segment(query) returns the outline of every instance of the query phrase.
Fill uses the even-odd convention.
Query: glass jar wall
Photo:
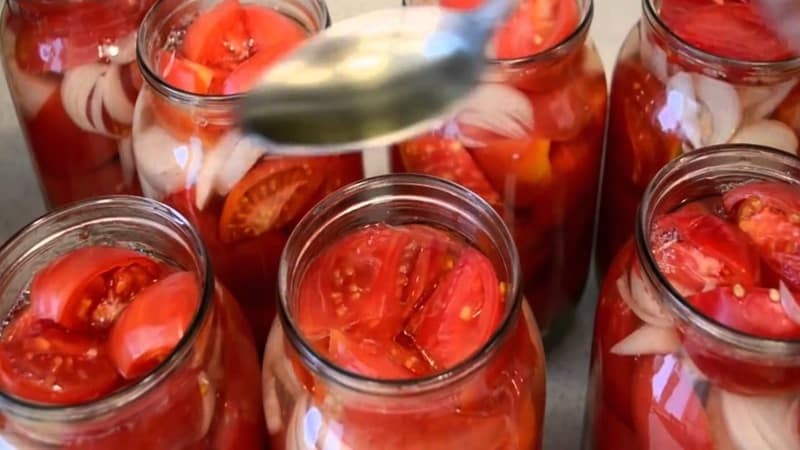
[[[557,339],[565,327],[583,290],[588,275],[606,112],[606,82],[599,56],[588,34],[592,18],[592,3],[588,0],[561,0],[554,2],[524,0],[511,18],[497,33],[488,51],[494,56],[484,80],[477,89],[438,130],[394,146],[392,159],[394,170],[421,173],[447,178],[468,187],[485,199],[501,214],[512,231],[521,259],[523,290],[548,343]],[[477,2],[441,1],[445,7],[468,7]],[[405,3],[412,6],[432,2],[411,0]]]
[[[279,316],[270,333],[263,368],[264,405],[272,447],[290,450],[331,448],[403,450],[434,450],[471,448],[519,450],[540,449],[544,407],[544,355],[536,324],[519,288],[519,269],[511,235],[491,207],[461,187],[439,179],[408,175],[389,175],[355,183],[327,197],[294,230],[281,263]]]
[[[263,412],[259,399],[259,367],[254,344],[239,306],[221,285],[215,283],[205,249],[188,222],[169,207],[144,198],[120,196],[94,199],[46,215],[18,233],[0,249],[0,309],[4,319],[0,342],[0,445],[12,449],[110,449],[127,448],[168,450],[236,448],[246,450],[261,450],[264,446]]]
[[[292,227],[307,210],[328,193],[363,176],[361,155],[357,153],[317,158],[268,156],[263,145],[242,135],[234,125],[234,109],[259,72],[309,36],[327,26],[329,19],[325,4],[317,0],[263,0],[239,3],[235,0],[204,2],[192,0],[165,0],[154,7],[143,22],[139,38],[139,61],[146,83],[136,105],[133,129],[133,144],[139,178],[145,195],[162,200],[182,212],[197,227],[209,249],[215,272],[241,303],[255,333],[257,345],[262,349],[274,311],[274,295],[279,257]]]
[[[716,5],[676,0],[642,0],[643,16],[624,41],[615,67],[611,90],[607,152],[599,221],[597,258],[599,272],[604,273],[613,257],[632,234],[635,211],[648,182],[664,164],[682,154],[705,146],[729,143],[749,143],[774,147],[796,154],[800,129],[800,59],[781,46],[757,14],[755,6],[746,2],[722,2]]]
[[[153,0],[116,0],[112,1],[72,0],[55,2],[46,0],[8,0],[5,4],[0,26],[3,62],[10,91],[47,204],[55,206],[97,195],[140,192],[134,173],[130,134],[134,104],[142,80],[135,63],[136,30]]]
[[[705,149],[676,159],[660,170],[647,189],[638,214],[635,235],[618,253],[602,285],[596,316],[585,449],[632,449],[643,450],[680,449],[800,449],[799,415],[800,387],[800,317],[798,313],[797,244],[800,233],[796,219],[800,211],[800,162],[795,157],[767,148],[731,145]]]

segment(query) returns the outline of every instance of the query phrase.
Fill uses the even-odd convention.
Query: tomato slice
[[[645,449],[672,450],[713,450],[714,446],[709,421],[703,406],[703,401],[695,390],[695,380],[684,368],[678,356],[672,355],[643,357],[638,363],[634,373],[632,405],[635,427],[641,447]]]
[[[485,147],[472,150],[471,155],[490,181],[495,190],[503,193],[504,198],[513,199],[512,204],[528,204],[542,186],[550,181],[552,174],[552,167],[550,161],[550,140],[534,138],[525,139],[509,139],[489,141]]]
[[[463,253],[452,271],[445,275],[431,296],[410,320],[406,332],[439,369],[453,367],[481,348],[495,331],[504,311],[504,293],[491,262],[482,254],[474,249],[468,248]]]
[[[755,244],[769,267],[775,272],[795,290],[800,289],[800,248],[797,244],[800,240],[800,187],[783,183],[771,182],[748,183],[728,192],[723,197],[723,203],[727,211],[736,218],[739,228],[746,233]]]
[[[93,327],[103,329],[109,327],[138,291],[155,281],[161,270],[155,261],[135,251],[121,248],[93,246],[75,250],[59,258],[37,273],[31,284],[30,293],[30,308],[37,318],[52,321],[68,329],[83,330]]]
[[[5,333],[0,346],[0,386],[13,395],[31,401],[62,405],[84,403],[101,397],[111,392],[118,386],[120,379],[101,341],[82,334],[62,329],[55,325],[38,322],[27,329],[25,334],[17,333],[11,341]]]
[[[112,327],[108,340],[110,355],[121,375],[127,379],[136,379],[148,373],[164,360],[172,352],[187,330],[197,311],[201,293],[199,283],[192,272],[178,272],[164,278],[138,293],[130,304],[122,313]]]
[[[231,190],[224,204],[220,221],[220,236],[224,243],[229,243],[258,236],[266,232],[280,228],[299,219],[304,212],[313,205],[317,193],[324,179],[325,158],[268,158],[261,161]]]
[[[774,29],[766,23],[755,5],[748,2],[728,1],[720,2],[688,0],[664,0],[661,4],[660,13],[662,18],[675,33],[690,44],[704,51],[723,57],[749,61],[775,61],[790,58],[794,53],[785,40],[775,33]]]
[[[565,40],[577,28],[580,18],[580,13],[577,0],[522,0],[510,19],[495,33],[495,51],[498,58],[505,59],[520,58],[535,55],[556,46]]]
[[[245,92],[255,85],[256,82],[266,69],[276,61],[276,55],[272,54],[267,51],[257,53],[237,66],[227,77],[223,83],[222,88],[222,94],[229,95]]]
[[[367,338],[363,339],[357,339],[337,330],[331,330],[327,356],[339,366],[351,372],[377,379],[406,379],[433,372],[430,367],[421,356],[389,340],[381,341]]]
[[[748,288],[758,282],[760,265],[758,254],[750,244],[747,236],[735,226],[710,212],[701,210],[685,209],[659,217],[655,222],[650,234],[650,240],[654,255],[659,267],[676,289],[684,295],[690,295],[720,286],[731,286],[737,283]]]
[[[158,57],[158,69],[160,76],[171,86],[189,92],[199,94],[205,94],[209,93],[212,82],[217,74],[214,69],[177,56],[174,52],[168,51],[160,51]]]
[[[695,295],[689,298],[690,303],[706,315],[720,323],[741,332],[765,338],[786,339],[795,339],[800,338],[800,326],[787,316],[781,304],[779,294],[776,289],[757,288],[746,289],[739,285],[732,288],[723,287]]]
[[[240,63],[251,56],[251,50],[250,36],[245,25],[245,12],[237,0],[223,0],[208,11],[201,13],[187,29],[183,43],[182,50],[188,59],[194,62],[208,66],[227,70],[231,70]]]
[[[456,182],[473,191],[495,208],[502,212],[502,204],[500,196],[491,185],[472,157],[459,141],[445,138],[433,134],[429,134],[398,145],[401,162],[405,170],[411,172],[416,172],[443,178]]]

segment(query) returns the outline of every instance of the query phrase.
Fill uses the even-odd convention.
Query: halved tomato
[[[633,395],[631,399],[635,427],[641,448],[648,450],[714,450],[714,445],[709,421],[703,406],[703,400],[695,389],[695,379],[684,367],[679,357],[672,355],[643,357],[637,364],[634,374],[632,387]]]
[[[750,244],[748,237],[732,224],[708,211],[685,208],[657,218],[650,233],[650,241],[654,256],[661,270],[676,289],[684,295],[690,295],[720,286],[731,286],[737,284],[746,287],[752,286],[758,282],[760,265],[758,253]]]
[[[724,194],[723,201],[726,210],[735,217],[740,229],[746,233],[758,248],[762,257],[770,267],[774,271],[795,290],[800,289],[800,220],[800,187],[786,183],[772,182],[758,182],[743,185]]]
[[[410,172],[415,172],[444,178],[458,183],[479,195],[497,210],[503,212],[503,207],[500,196],[491,185],[470,154],[459,141],[442,137],[435,134],[428,134],[398,145],[398,149],[404,170]]]
[[[136,379],[148,373],[164,360],[175,348],[184,335],[196,314],[201,294],[197,278],[190,272],[177,272],[166,277],[136,294],[131,303],[122,313],[111,328],[108,342],[110,355],[121,375],[127,379]]]
[[[30,294],[30,308],[37,318],[52,321],[68,329],[84,330],[92,328],[107,329],[116,319],[119,314],[137,293],[157,279],[161,271],[157,263],[148,257],[135,251],[121,248],[93,246],[72,251],[57,259],[38,272],[31,283]]]
[[[192,24],[187,28],[181,49],[188,59],[200,64],[225,70],[231,70],[250,56],[252,51],[249,33],[245,25],[245,12],[237,0],[224,0],[208,10],[199,14]]]
[[[502,193],[504,198],[512,204],[530,204],[532,196],[542,189],[542,185],[550,182],[552,174],[552,169],[550,161],[550,140],[530,137],[525,139],[500,139],[487,142],[485,147],[472,150],[471,155],[484,172],[496,191]]]
[[[390,340],[378,340],[367,338],[359,338],[337,330],[331,330],[327,356],[340,367],[354,373],[376,379],[406,379],[431,373],[433,371],[422,356]]]
[[[268,158],[262,160],[248,172],[246,176],[235,185],[225,200],[220,221],[220,236],[223,242],[228,243],[258,236],[266,232],[278,229],[290,223],[300,219],[301,215],[317,200],[319,189],[325,178],[325,158]]]
[[[0,345],[0,385],[4,391],[29,401],[63,405],[84,403],[101,397],[116,389],[121,382],[116,370],[100,340],[80,333],[65,330],[55,325],[39,322],[31,327],[24,336],[17,335],[15,339],[9,340],[5,334]]]
[[[410,319],[405,331],[420,349],[438,369],[450,368],[463,361],[487,343],[491,334],[495,332],[505,310],[504,293],[491,262],[488,258],[475,249],[467,248],[461,256],[453,269],[442,278],[428,300],[415,313]]]

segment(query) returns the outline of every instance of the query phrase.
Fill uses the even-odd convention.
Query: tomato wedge
[[[30,293],[30,309],[38,319],[50,320],[68,329],[85,330],[91,327],[106,328],[112,324],[121,310],[141,289],[155,281],[161,270],[155,261],[135,251],[121,248],[93,246],[75,250],[59,258],[37,273],[31,284]]]
[[[101,397],[111,392],[117,387],[120,380],[116,370],[100,341],[77,332],[65,330],[55,325],[40,323],[29,328],[24,336],[18,335],[10,341],[5,333],[0,346],[0,387],[10,394],[31,401],[62,405],[84,403]]]
[[[217,75],[214,69],[177,56],[174,52],[166,51],[160,51],[158,57],[158,69],[160,76],[171,86],[189,92],[199,94],[205,94],[209,93],[212,83]]]
[[[251,50],[250,36],[245,25],[245,13],[237,0],[224,0],[212,8],[198,15],[192,24],[188,27],[183,41],[182,50],[188,59],[196,63],[225,70],[231,70],[241,62],[251,56]]]
[[[695,379],[685,370],[679,358],[673,355],[643,357],[638,363],[634,373],[632,407],[635,427],[641,447],[645,449],[672,450],[713,450],[714,446],[709,421],[703,406],[702,400],[695,390]]]
[[[463,253],[452,271],[446,274],[430,297],[411,319],[405,333],[412,337],[417,346],[441,369],[451,367],[466,359],[487,342],[501,320],[505,304],[502,289],[491,262],[482,254],[474,249],[468,248]]]
[[[406,379],[432,372],[431,368],[420,355],[389,340],[379,341],[372,339],[357,339],[339,331],[331,330],[328,351],[328,357],[339,366],[351,372],[377,379]]]
[[[245,92],[251,88],[268,67],[276,61],[276,56],[267,51],[257,53],[237,66],[225,79],[222,85],[222,94],[229,95]]]
[[[577,0],[522,0],[510,19],[495,33],[495,49],[496,57],[503,59],[520,58],[535,55],[558,45],[573,33],[579,24],[580,14]]]
[[[550,181],[552,174],[552,167],[550,161],[550,140],[536,138],[508,139],[489,141],[485,147],[472,150],[471,154],[478,165],[484,172],[497,192],[502,192],[505,198],[513,198],[513,204],[529,204],[536,195],[542,186]]]
[[[201,293],[198,281],[192,272],[177,272],[162,279],[137,294],[130,305],[122,313],[112,327],[108,341],[110,354],[120,373],[125,379],[136,379],[146,374],[163,361],[173,350],[184,335],[196,313]]]
[[[231,191],[225,201],[220,220],[220,236],[223,242],[228,243],[258,236],[266,232],[277,229],[297,220],[315,202],[319,188],[324,180],[325,158],[270,158],[261,160]]]
[[[734,216],[740,229],[746,233],[755,244],[769,267],[795,290],[800,289],[800,219],[800,187],[786,183],[758,182],[743,185],[728,192],[723,197],[723,203],[727,211]]]
[[[658,217],[650,233],[651,248],[659,267],[676,289],[684,295],[690,295],[720,286],[731,286],[737,283],[748,288],[758,282],[760,265],[758,254],[750,244],[747,236],[735,226],[710,212],[694,209],[689,210],[685,209]]]
[[[434,134],[429,134],[398,145],[398,149],[403,166],[406,171],[422,173],[447,179],[456,182],[473,191],[495,208],[502,212],[502,204],[500,196],[491,185],[470,154],[459,141],[438,136]]]

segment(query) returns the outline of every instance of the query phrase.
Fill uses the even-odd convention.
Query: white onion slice
[[[135,175],[135,161],[133,151],[132,140],[130,136],[126,136],[118,141],[118,151],[123,177],[123,181],[127,187],[132,183]]]
[[[798,397],[794,395],[790,396],[744,396],[720,390],[720,402],[722,417],[732,447],[737,450],[795,450],[800,449],[800,434],[798,430]]]
[[[186,143],[176,141],[169,132],[157,126],[151,126],[143,130],[133,133],[133,146],[137,170],[141,183],[153,191],[149,196],[160,199],[166,195],[192,186],[202,165],[203,155],[202,144],[197,138],[192,138]]]
[[[699,123],[701,105],[696,100],[692,76],[686,72],[677,72],[667,80],[667,97],[668,107],[664,110],[672,111],[675,116],[670,118],[678,123],[669,124],[670,128],[675,125],[679,126],[685,137],[694,148],[703,147],[702,134]]]
[[[267,427],[269,434],[277,434],[283,427],[282,413],[276,387],[276,380],[274,376],[270,376],[268,375],[264,384],[264,410]]]
[[[63,107],[68,115],[78,127],[86,131],[95,133],[97,130],[92,123],[87,115],[88,105],[89,99],[99,78],[104,74],[107,69],[106,64],[94,63],[79,66],[66,72],[63,78],[60,91]]]
[[[49,77],[31,75],[21,70],[14,59],[6,59],[6,66],[8,69],[8,79],[9,87],[15,95],[19,109],[24,117],[29,118],[35,118],[44,105],[51,97],[58,87],[58,82]]]
[[[657,354],[667,354],[677,352],[680,348],[680,341],[676,331],[671,327],[662,327],[645,324],[617,343],[610,350],[610,352],[619,355],[632,355],[630,356]]]
[[[198,174],[195,186],[195,204],[198,209],[203,210],[216,184],[216,180],[223,167],[230,156],[236,143],[239,138],[239,134],[235,132],[231,132],[222,137],[214,147],[205,152],[202,166]]]
[[[461,103],[456,107],[457,113],[455,117],[456,134],[459,140],[468,147],[482,147],[486,144],[481,140],[475,138],[464,132],[463,127],[468,126],[483,129],[504,137],[515,139],[523,138],[533,126],[534,117],[533,107],[526,96],[512,87],[503,84],[491,83],[484,83],[477,88]]]
[[[787,316],[796,324],[800,325],[800,308],[794,296],[782,280],[779,283],[779,295],[782,307]]]
[[[199,440],[205,437],[207,434],[213,421],[214,417],[216,398],[216,391],[214,385],[206,374],[201,371],[197,379],[199,389],[202,396],[202,418],[201,425],[198,431],[197,439]]]
[[[89,97],[89,103],[90,121],[96,131],[93,132],[104,135],[110,135],[109,131],[106,127],[103,115],[103,97],[102,88],[107,71],[99,76]]]
[[[99,87],[102,94],[102,102],[109,116],[116,122],[123,125],[130,125],[133,119],[134,105],[125,93],[120,76],[120,66],[112,64],[108,68],[107,72],[101,79],[99,83]]]
[[[799,80],[792,79],[778,84],[765,86],[740,86],[737,90],[739,94],[742,107],[744,112],[743,121],[747,123],[763,119],[771,115],[789,94]]]
[[[617,286],[623,299],[637,316],[643,321],[649,324],[660,327],[671,327],[673,322],[671,318],[650,286],[642,277],[637,265],[632,268],[629,274],[622,276],[617,282]],[[624,281],[627,277],[628,281]]]
[[[650,40],[646,35],[645,27],[640,27],[640,56],[645,65],[657,79],[665,84],[669,78],[668,65],[668,59],[665,51]]]
[[[216,190],[219,195],[227,195],[230,191],[246,174],[250,169],[265,153],[265,148],[255,139],[248,137],[242,137],[233,147],[232,151],[217,176],[215,182],[215,186]]]
[[[115,64],[126,64],[135,60],[136,56],[137,31],[134,31],[119,39],[113,44],[104,46],[103,51],[103,56],[107,57],[109,61]]]
[[[735,88],[726,82],[695,73],[693,77],[695,91],[698,99],[705,107],[701,112],[701,128],[703,132],[703,145],[713,145],[725,143],[733,136],[742,120],[742,110],[738,95]]]
[[[755,122],[745,125],[734,135],[730,142],[735,143],[745,143],[763,145],[781,150],[793,154],[797,154],[798,146],[798,138],[790,127],[782,122],[775,120],[760,120]]]

